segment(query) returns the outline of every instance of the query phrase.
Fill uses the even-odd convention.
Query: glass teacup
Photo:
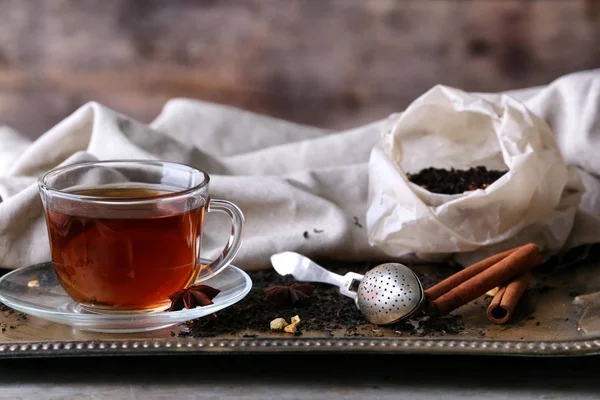
[[[44,206],[54,269],[63,289],[85,310],[95,312],[150,312],[167,309],[171,303],[169,296],[191,284],[201,282],[220,272],[229,265],[239,250],[242,242],[245,226],[243,212],[231,202],[209,198],[209,177],[207,173],[189,166],[170,162],[137,160],[118,160],[72,164],[49,171],[39,181],[40,193]],[[207,211],[225,212],[232,220],[232,230],[229,240],[220,256],[209,265],[199,263],[203,223]]]

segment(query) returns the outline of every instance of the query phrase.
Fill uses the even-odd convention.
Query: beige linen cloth
[[[221,105],[186,99],[175,99],[168,102],[155,120],[146,125],[94,102],[85,105],[33,142],[8,127],[0,127],[0,266],[13,269],[49,260],[48,238],[36,181],[41,174],[56,166],[86,160],[131,159],[159,159],[180,162],[205,170],[211,175],[210,196],[235,202],[245,212],[247,227],[244,245],[234,263],[247,270],[268,268],[270,254],[283,251],[296,251],[311,257],[352,261],[389,259],[384,254],[368,244],[364,218],[367,206],[368,172],[367,164],[373,147],[379,139],[384,120],[340,132],[334,132],[279,120]],[[568,75],[546,86],[515,91],[508,94],[523,102],[536,114],[548,122],[553,131],[566,162],[578,166],[586,190],[573,229],[569,246],[600,241],[600,231],[594,229],[600,216],[600,80],[600,69]],[[210,259],[219,253],[229,231],[227,220],[210,213],[204,232],[202,256]],[[488,98],[494,100],[495,94],[484,94]]]

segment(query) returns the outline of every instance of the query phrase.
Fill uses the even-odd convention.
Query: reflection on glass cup
[[[161,161],[121,160],[79,163],[57,168],[45,174],[38,183],[46,217],[53,265],[58,278],[64,290],[88,312],[145,312],[165,310],[170,304],[169,296],[193,283],[202,281],[220,272],[229,265],[241,246],[245,228],[244,217],[240,209],[231,202],[209,198],[209,176],[204,172],[186,165]],[[214,262],[203,266],[199,262],[204,212],[219,211],[228,214],[232,220],[232,233],[221,255]]]

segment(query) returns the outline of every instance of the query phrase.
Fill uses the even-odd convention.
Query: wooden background
[[[437,82],[473,91],[495,91],[543,84],[572,71],[600,67],[600,0],[479,0],[475,1],[329,0],[0,0],[0,124],[7,124],[35,138],[86,101],[95,100],[144,121],[152,121],[168,98],[183,96],[224,103],[294,121],[331,128],[351,127],[397,112]]]

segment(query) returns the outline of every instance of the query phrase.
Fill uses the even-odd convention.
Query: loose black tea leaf
[[[479,166],[465,170],[451,168],[451,170],[434,168],[433,167],[424,169],[415,174],[407,174],[407,178],[414,183],[433,193],[444,194],[460,194],[464,192],[479,189],[485,189],[503,176],[508,171],[490,170],[483,166]]]
[[[270,335],[270,322],[277,317],[289,318],[295,315],[302,317],[302,332],[320,332],[329,337],[340,336],[373,336],[372,329],[380,329],[366,321],[353,300],[340,294],[337,287],[325,284],[315,283],[310,301],[284,305],[278,302],[269,301],[266,297],[265,289],[284,286],[288,287],[302,285],[290,276],[281,276],[272,270],[249,272],[253,282],[252,290],[243,300],[213,315],[194,320],[187,324],[190,329],[179,336],[200,337],[210,337],[229,334],[257,334],[261,332]],[[440,319],[429,321],[414,320],[416,325],[401,323],[388,327],[392,329],[401,329],[411,334],[421,336],[458,332],[464,329],[460,317],[451,315]],[[337,268],[328,262],[328,269],[342,275],[350,271],[364,273],[378,264],[372,263],[363,263],[351,265],[343,263]],[[423,285],[427,287],[447,276],[445,275],[433,275],[429,276],[419,275]]]

